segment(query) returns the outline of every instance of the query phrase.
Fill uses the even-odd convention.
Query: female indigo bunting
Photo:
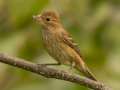
[[[56,12],[52,11],[44,11],[44,12],[38,15],[32,17],[42,26],[43,30],[42,31],[42,37],[44,45],[50,55],[56,60],[57,60],[58,64],[61,64],[70,65],[78,70],[84,75],[90,79],[97,81],[96,80],[96,79],[92,73],[90,71],[87,66],[84,62],[81,56],[80,51],[76,43],[74,43],[73,39],[71,37],[68,32],[64,29],[62,24],[61,24],[59,16]]]

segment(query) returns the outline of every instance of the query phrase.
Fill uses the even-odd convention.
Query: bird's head
[[[56,27],[60,25],[60,21],[59,16],[56,12],[52,11],[44,11],[46,12],[42,12],[41,14],[34,16],[33,17],[37,22],[45,28],[54,27]]]

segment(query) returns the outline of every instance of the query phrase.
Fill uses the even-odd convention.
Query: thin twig
[[[0,53],[0,62],[2,62],[10,65],[16,67],[18,67],[25,70],[36,73],[45,77],[49,78],[53,78],[67,81],[82,85],[89,88],[96,90],[110,90],[108,87],[103,84],[99,82],[94,81],[84,77],[79,77],[81,76],[71,74],[60,70],[47,67],[43,65],[39,65],[28,61],[26,60],[21,59],[14,57],[9,56],[2,53]]]

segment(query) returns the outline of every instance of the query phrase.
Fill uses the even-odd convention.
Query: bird
[[[73,68],[74,68],[79,71],[86,77],[92,80],[97,81],[97,80],[94,75],[93,75],[88,67],[84,61],[82,55],[81,55],[79,47],[72,38],[70,34],[68,32],[63,26],[60,20],[60,17],[58,13],[54,11],[44,11],[39,14],[34,16],[33,17],[38,24],[42,27],[42,36],[43,44],[45,48],[51,57],[52,57],[58,62],[54,64],[54,63],[50,65],[61,65],[61,64],[65,65],[69,65]]]

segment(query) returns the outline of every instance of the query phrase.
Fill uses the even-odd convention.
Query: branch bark
[[[21,59],[14,57],[6,55],[7,54],[0,53],[0,62],[5,63],[12,66],[16,67],[32,72],[43,76],[47,78],[53,78],[67,81],[82,85],[83,86],[90,88],[94,90],[110,90],[110,88],[109,88],[103,84],[99,82],[94,81],[84,77],[79,77],[81,76],[71,74],[57,69],[50,68],[41,64],[41,65],[36,64],[23,59]]]

